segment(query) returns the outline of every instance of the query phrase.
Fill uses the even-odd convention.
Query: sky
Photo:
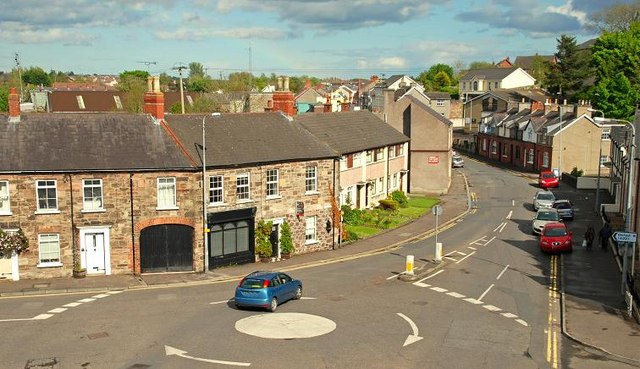
[[[512,62],[518,55],[550,55],[556,51],[557,40],[561,34],[571,35],[579,43],[598,36],[588,29],[592,13],[612,5],[612,0],[290,0],[7,0],[0,2],[0,70],[9,71],[16,67],[16,55],[21,68],[36,66],[44,69],[83,74],[118,74],[126,70],[146,70],[153,74],[167,73],[176,76],[179,68],[193,62],[202,63],[208,75],[218,79],[234,72],[250,71],[254,74],[354,78],[400,74],[416,75],[437,63],[469,65],[473,61],[497,62],[509,56]]]

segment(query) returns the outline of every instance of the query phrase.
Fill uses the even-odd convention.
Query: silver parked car
[[[460,168],[464,167],[464,161],[462,157],[458,156],[453,156],[452,161],[452,167],[455,168]]]
[[[553,203],[552,207],[558,210],[559,215],[563,219],[573,220],[574,216],[574,212],[572,204],[570,200],[562,199],[564,200],[557,200]]]
[[[534,196],[533,201],[533,206],[535,211],[541,208],[552,208],[553,204],[556,200],[555,196],[551,191],[545,190],[538,190]]]
[[[534,234],[540,235],[543,229],[546,224],[556,222],[561,222],[561,219],[559,215],[557,210],[553,208],[543,208],[538,210],[532,222],[532,229]]]

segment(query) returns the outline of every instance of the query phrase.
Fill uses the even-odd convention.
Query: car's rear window
[[[545,236],[554,237],[566,236],[567,232],[565,228],[561,227],[548,227],[544,229],[544,234]]]
[[[264,281],[260,279],[250,278],[246,278],[242,283],[240,287],[246,289],[259,289],[263,288],[264,282]]]
[[[553,194],[542,193],[538,195],[538,199],[541,200],[554,200],[555,198]]]
[[[554,212],[539,212],[537,216],[537,219],[540,220],[558,220],[558,214]]]

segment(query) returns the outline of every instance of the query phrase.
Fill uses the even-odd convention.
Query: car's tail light
[[[243,278],[239,281],[238,286],[239,287],[242,285],[246,278],[247,277]]]
[[[264,280],[263,284],[263,288],[265,288],[269,287],[270,283],[270,281],[268,280]]]

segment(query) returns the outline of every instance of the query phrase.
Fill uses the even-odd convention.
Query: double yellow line
[[[557,317],[558,317],[557,307],[558,305],[558,259],[559,259],[557,255],[553,255],[551,258],[549,288],[549,309],[548,316],[547,339],[547,354],[546,359],[550,364],[553,369],[557,369],[559,360],[558,357],[558,332],[559,326]]]

